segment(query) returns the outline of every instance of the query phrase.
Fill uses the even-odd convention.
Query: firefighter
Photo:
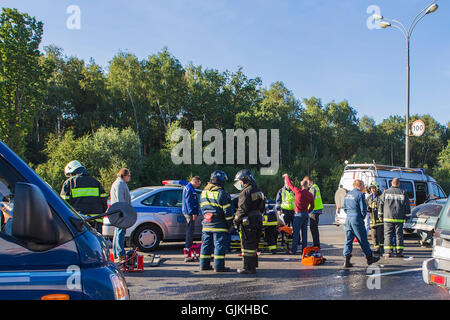
[[[92,216],[106,212],[107,208],[107,194],[99,181],[92,177],[85,168],[79,161],[75,160],[68,163],[65,167],[64,171],[66,177],[69,177],[64,183],[60,194],[61,198],[65,200],[76,210],[82,214],[88,216]],[[99,218],[92,222],[91,223],[92,227],[102,234],[102,227],[103,219]]]
[[[238,207],[235,214],[234,223],[241,231],[242,235],[241,242],[243,262],[243,269],[238,269],[237,273],[244,274],[255,274],[258,263],[258,258],[257,253],[258,245],[262,232],[262,214],[265,210],[265,196],[258,188],[254,178],[250,170],[244,169],[237,173],[234,180],[234,185],[240,192],[241,190],[238,200]]]
[[[294,215],[295,203],[295,196],[293,192],[289,188],[286,184],[278,191],[276,199],[276,209],[279,216],[286,226],[291,227],[292,225]],[[289,247],[289,243],[292,239],[292,237],[284,232],[281,232],[281,246],[284,246],[285,242],[285,235],[286,237],[286,248],[289,253],[290,248]]]
[[[228,235],[231,231],[233,216],[231,205],[231,200],[230,196],[224,189],[225,182],[228,180],[226,173],[220,170],[212,172],[209,182],[201,194],[201,202],[200,206],[203,214],[202,229],[202,241],[200,257],[200,270],[212,270],[210,263],[214,250],[214,272],[227,272],[231,269],[225,267],[225,254],[227,249],[228,239]]]
[[[410,212],[409,198],[406,192],[400,188],[400,181],[397,177],[392,180],[392,186],[388,189],[384,191],[380,198],[380,203],[379,210],[384,223],[384,251],[385,249],[384,257],[388,258],[392,257],[394,249],[393,240],[393,236],[395,232],[396,241],[397,257],[403,257],[404,244],[403,239],[403,225],[405,221],[405,218]]]
[[[277,228],[278,224],[278,220],[275,211],[271,211],[267,209],[264,213],[263,218],[264,239],[268,246],[268,251],[269,249],[272,254],[277,254],[277,242],[278,232]]]
[[[379,209],[379,199],[381,195],[378,184],[375,181],[370,184],[369,189],[370,194],[366,200],[370,219],[370,229],[372,237],[373,244],[375,249],[374,254],[382,254],[384,245],[384,228],[382,218],[378,213]]]

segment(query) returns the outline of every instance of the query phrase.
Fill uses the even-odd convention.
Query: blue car
[[[0,232],[0,299],[17,300],[81,300],[112,299],[123,300],[128,299],[129,293],[123,274],[109,259],[109,251],[103,237],[90,227],[85,220],[67,205],[51,187],[47,184],[14,153],[4,143],[0,142],[0,207],[1,211]]]

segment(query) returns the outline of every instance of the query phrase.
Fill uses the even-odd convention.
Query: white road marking
[[[418,268],[404,270],[391,272],[389,272],[380,274],[368,275],[372,277],[378,276],[382,276],[398,274],[410,272],[422,271],[422,267]]]

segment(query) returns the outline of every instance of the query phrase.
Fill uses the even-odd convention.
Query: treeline
[[[265,88],[260,78],[248,78],[240,67],[234,72],[205,68],[191,64],[185,66],[165,48],[143,59],[127,52],[120,52],[114,56],[105,70],[92,59],[87,62],[76,57],[66,57],[60,47],[49,46],[39,50],[43,27],[42,23],[14,9],[3,8],[0,18],[0,90],[1,94],[0,117],[0,139],[25,158],[58,192],[64,179],[63,168],[68,161],[77,159],[86,164],[88,170],[109,188],[118,169],[123,165],[132,169],[132,187],[157,184],[164,179],[180,179],[199,174],[205,182],[213,170],[220,168],[226,171],[231,179],[242,166],[173,165],[170,156],[171,147],[170,134],[176,128],[194,129],[194,121],[203,121],[203,128],[232,129],[280,129],[280,168],[276,176],[257,176],[262,189],[272,198],[282,183],[281,174],[287,172],[300,179],[305,175],[311,175],[320,186],[326,202],[332,202],[345,161],[400,165],[404,165],[404,117],[394,115],[378,124],[371,118],[365,116],[359,119],[355,108],[347,101],[323,103],[319,98],[299,99],[281,82],[276,82]],[[411,139],[411,166],[424,168],[437,178],[446,191],[450,191],[450,155],[448,123],[445,127],[428,115],[414,115],[412,119],[422,118],[428,128],[422,137]],[[249,166],[259,173],[259,166]]]

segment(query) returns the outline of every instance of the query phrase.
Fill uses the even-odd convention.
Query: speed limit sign
[[[412,123],[411,131],[413,135],[418,137],[423,135],[425,131],[425,123],[421,120],[417,120]]]

